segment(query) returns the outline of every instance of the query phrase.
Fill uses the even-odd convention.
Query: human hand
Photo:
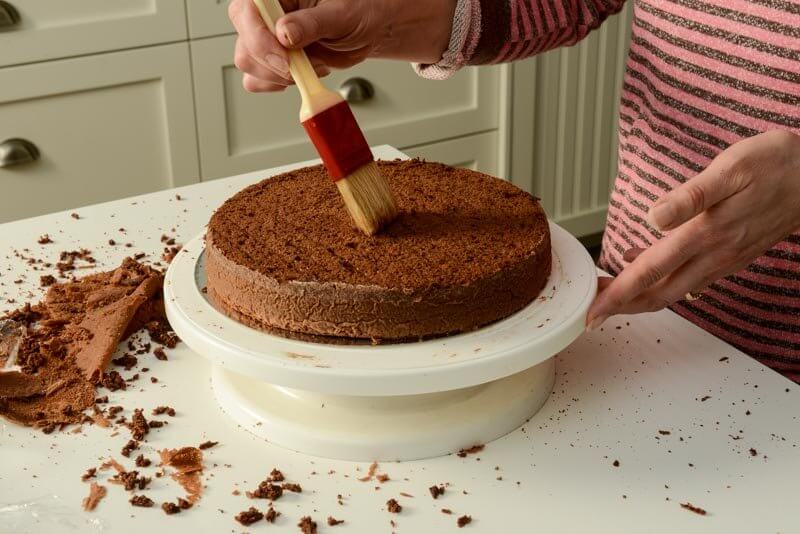
[[[734,144],[718,155],[704,171],[660,199],[650,210],[647,218],[651,225],[663,232],[670,231],[669,235],[646,250],[636,249],[626,252],[624,260],[630,262],[616,278],[600,278],[598,294],[586,317],[589,330],[597,329],[610,315],[655,311],[671,305],[689,293],[701,290],[717,280],[741,270],[775,244],[800,228],[800,136],[786,131],[775,130],[757,135]]]
[[[310,60],[318,75],[325,76],[334,68],[348,68],[370,57],[379,57],[431,63],[437,62],[448,45],[456,0],[280,0],[287,14],[276,22],[276,36],[269,31],[251,0],[232,0],[228,10],[229,16],[239,35],[235,46],[234,63],[244,73],[243,86],[249,92],[281,91],[293,83],[289,71],[286,49],[305,48]]]

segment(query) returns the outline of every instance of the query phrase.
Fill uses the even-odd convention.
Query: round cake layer
[[[412,339],[470,331],[513,314],[533,300],[545,285],[552,265],[548,221],[537,199],[509,183],[474,171],[414,160],[377,163],[395,195],[401,215],[377,236],[369,237],[359,232],[353,225],[336,188],[322,166],[308,167],[277,176],[248,187],[228,200],[212,215],[206,237],[206,266],[209,296],[221,309],[239,321],[272,331],[318,336],[380,340]]]

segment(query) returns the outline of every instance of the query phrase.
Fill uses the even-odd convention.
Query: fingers
[[[290,12],[276,22],[276,33],[279,43],[288,48],[301,48],[322,39],[339,39],[351,33],[353,29],[352,18],[353,10],[340,1],[327,1],[311,7]]]
[[[254,77],[265,80],[280,82],[284,85],[288,85],[292,81],[288,71],[282,71],[281,66],[270,62],[267,58],[260,58],[251,54],[245,45],[241,36],[236,41],[234,53],[234,63],[237,69]]]
[[[671,274],[638,295],[615,311],[615,314],[631,314],[656,311],[667,307],[685,298],[687,293],[701,291],[724,275],[719,269],[719,260],[712,254],[698,254]]]
[[[241,41],[237,39],[235,57],[236,67],[244,73],[242,83],[245,90],[249,92],[277,92],[285,90],[287,86],[295,84],[288,74],[278,73],[267,63],[250,56]],[[312,66],[319,77],[324,77],[330,73],[330,69],[317,58],[311,57]]]
[[[743,181],[738,179],[736,171],[727,154],[724,153],[717,158],[702,172],[664,196],[648,211],[647,219],[652,225],[661,231],[673,229],[736,193],[742,188]]]
[[[243,50],[257,62],[288,78],[288,63],[287,52],[265,25],[252,0],[234,0],[229,7],[229,16],[239,35],[239,41]],[[237,54],[236,59],[242,59]],[[238,49],[236,53],[242,53]]]
[[[697,225],[688,224],[681,227],[670,235],[643,252],[618,275],[612,284],[597,296],[587,315],[587,323],[590,329],[596,328],[610,316],[617,313],[640,294],[680,267],[696,254],[703,243],[697,237]]]

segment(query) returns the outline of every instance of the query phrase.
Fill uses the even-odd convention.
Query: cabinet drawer
[[[277,94],[249,94],[241,88],[241,75],[232,64],[234,40],[232,35],[191,42],[199,139],[203,179],[222,177],[314,157],[314,152],[298,120],[300,98],[295,88]],[[351,105],[371,145],[390,144],[394,146],[411,146],[496,128],[498,123],[498,102],[500,69],[493,67],[465,69],[449,80],[439,82],[420,79],[406,63],[373,60],[346,71],[337,71],[324,80],[329,87],[338,88],[347,80],[358,77],[368,80],[374,89],[374,95],[365,101]]]
[[[189,25],[189,34],[191,38],[196,38],[220,35],[233,32],[235,31],[228,17],[227,10],[230,0],[192,0],[187,2],[187,18]]]
[[[29,163],[0,167],[0,222],[108,200],[199,181],[188,45],[179,43],[135,50],[0,69],[0,144],[11,138],[24,138],[38,147],[40,159]]]
[[[0,29],[0,66],[9,65],[173,41],[186,39],[185,7],[183,0],[127,0],[123,2],[103,0],[6,0],[18,14],[18,22]]]
[[[404,148],[400,150],[410,156],[443,163],[456,167],[461,167],[479,171],[496,177],[498,170],[498,137],[496,131],[491,131],[480,134],[419,146]]]

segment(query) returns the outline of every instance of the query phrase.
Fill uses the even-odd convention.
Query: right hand
[[[318,75],[325,76],[334,68],[348,68],[370,57],[380,57],[431,63],[438,61],[447,47],[456,0],[280,0],[287,14],[276,22],[276,35],[272,34],[262,20],[252,0],[232,0],[229,5],[229,16],[239,35],[236,44],[234,60],[236,67],[244,73],[243,86],[249,92],[281,91],[293,83],[289,75],[287,49],[304,47]]]

